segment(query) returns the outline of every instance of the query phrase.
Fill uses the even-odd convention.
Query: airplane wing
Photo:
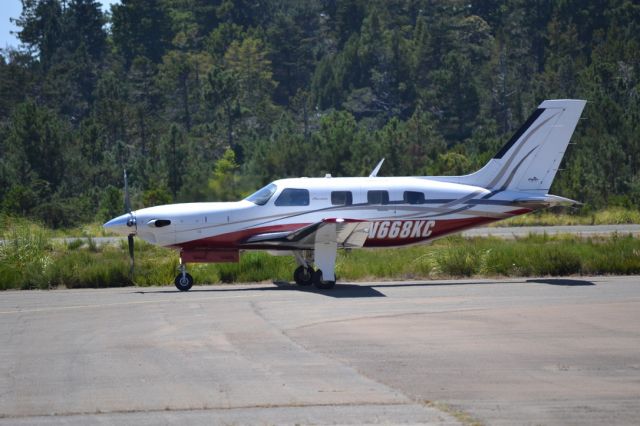
[[[331,242],[335,235],[337,246],[344,248],[353,248],[362,247],[366,241],[371,223],[359,220],[343,219],[326,219],[309,225],[294,231],[267,233],[254,235],[246,239],[241,245],[246,247],[257,246],[268,246],[276,248],[297,249],[313,249],[316,242]],[[326,227],[331,224],[335,224],[336,228],[336,232],[323,232]]]

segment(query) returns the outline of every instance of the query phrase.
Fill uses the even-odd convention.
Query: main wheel
[[[316,288],[321,289],[330,289],[334,287],[335,285],[335,281],[324,281],[323,279],[322,270],[318,270],[314,272],[313,277],[313,282]]]
[[[313,269],[310,267],[299,266],[294,272],[293,276],[296,283],[301,286],[307,286],[313,284]]]
[[[188,291],[192,286],[194,282],[193,278],[190,274],[186,273],[185,274],[179,273],[176,277],[174,281],[174,283],[178,290],[183,291]]]

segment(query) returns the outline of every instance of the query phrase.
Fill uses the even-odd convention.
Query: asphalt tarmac
[[[189,293],[178,293],[171,287],[0,292],[0,424],[187,424],[491,424],[596,425],[637,424],[640,417],[640,279],[636,277],[577,277],[559,278],[338,284],[332,291],[302,290],[288,283],[194,287]]]

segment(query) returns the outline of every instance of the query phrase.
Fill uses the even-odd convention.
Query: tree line
[[[21,46],[3,50],[0,62],[0,212],[37,218],[54,227],[105,219],[122,212],[122,169],[128,169],[136,207],[170,202],[237,199],[275,178],[298,176],[366,176],[382,156],[387,158],[380,175],[466,174],[483,165],[511,135],[542,100],[552,98],[581,98],[589,101],[552,191],[585,202],[588,209],[611,205],[640,207],[640,5],[630,0],[465,0],[264,0],[123,0],[104,13],[96,0],[23,0],[22,14],[15,18]]]

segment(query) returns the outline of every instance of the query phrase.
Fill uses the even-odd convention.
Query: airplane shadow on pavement
[[[376,290],[371,286],[365,286],[345,283],[343,284],[338,282],[334,288],[327,290],[319,290],[312,286],[302,287],[286,282],[273,282],[279,288],[295,290],[318,294],[319,295],[336,298],[357,298],[380,297],[387,297],[384,294]]]
[[[210,292],[208,293],[271,291],[295,291],[309,293],[335,298],[355,298],[388,297],[377,289],[407,287],[429,287],[495,284],[490,281],[468,281],[428,282],[388,283],[339,283],[331,290],[319,290],[312,286],[302,287],[286,281],[273,281],[274,286],[239,288],[222,286],[214,288],[192,288],[188,293]],[[523,283],[532,283],[562,286],[595,286],[593,282],[585,280],[557,278],[536,278],[527,280]],[[140,290],[133,292],[140,294],[162,294],[180,292],[176,289],[164,289],[162,290]],[[500,281],[500,284],[522,284],[522,281]]]
[[[215,288],[193,288],[187,293],[195,293],[206,292],[210,293],[237,292],[274,291],[295,291],[316,294],[322,296],[337,298],[355,298],[378,297],[387,297],[384,294],[374,289],[373,286],[364,285],[344,284],[338,283],[333,289],[327,290],[319,290],[312,286],[302,287],[296,285],[285,281],[275,281],[273,286],[242,288],[225,287]],[[156,294],[179,293],[178,289],[164,289],[162,290],[139,290],[132,292],[139,294]]]
[[[545,279],[537,278],[535,279],[529,279],[525,281],[528,283],[536,283],[552,285],[563,286],[594,286],[595,284],[594,282],[585,280],[573,279],[555,278],[551,278]]]

